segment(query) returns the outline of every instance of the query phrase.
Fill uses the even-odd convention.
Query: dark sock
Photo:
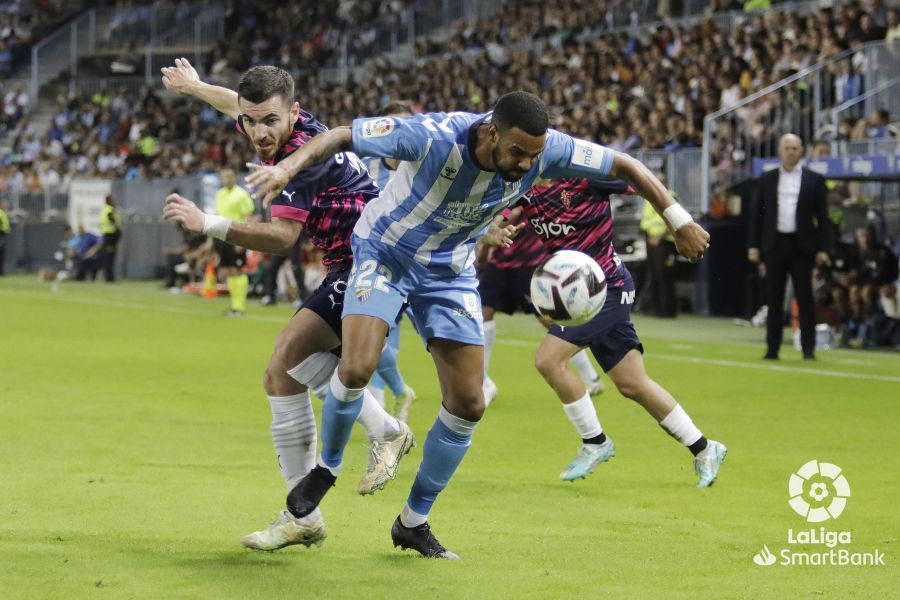
[[[583,444],[594,444],[599,445],[604,443],[608,439],[604,432],[594,437],[587,439],[583,439]]]
[[[701,436],[697,441],[688,447],[688,448],[695,457],[701,452],[707,448],[708,444],[708,440],[705,436]]]

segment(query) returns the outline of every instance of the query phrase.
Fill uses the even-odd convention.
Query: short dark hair
[[[544,102],[534,94],[522,91],[516,91],[505,94],[497,101],[490,120],[499,130],[504,131],[516,127],[530,135],[537,136],[544,135],[549,127],[549,112]]]
[[[241,76],[238,86],[238,97],[256,104],[261,103],[277,95],[281,95],[286,104],[290,104],[294,98],[294,80],[288,72],[275,66],[258,66],[250,69]]]
[[[414,114],[412,103],[404,100],[397,100],[389,102],[381,107],[378,111],[377,116],[386,116],[396,114]]]

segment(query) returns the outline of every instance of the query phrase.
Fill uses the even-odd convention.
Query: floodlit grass
[[[65,284],[57,294],[31,277],[4,277],[0,287],[0,598],[594,598],[685,598],[890,597],[898,588],[898,418],[900,411],[900,353],[821,350],[817,363],[806,363],[786,348],[779,364],[761,362],[763,332],[735,327],[725,320],[684,317],[674,321],[637,318],[651,375],[674,393],[708,436],[726,443],[730,451],[718,483],[708,491],[695,489],[690,454],[669,438],[642,409],[610,389],[596,401],[604,428],[616,443],[618,455],[586,480],[566,484],[557,478],[580,444],[558,403],[531,364],[542,330],[527,317],[500,318],[492,374],[501,391],[477,430],[471,451],[432,513],[432,525],[440,540],[463,557],[461,562],[428,561],[392,548],[388,529],[406,498],[440,399],[432,364],[409,327],[404,328],[401,362],[405,376],[420,394],[409,419],[420,443],[404,461],[397,480],[371,498],[354,493],[366,461],[364,437],[356,430],[346,455],[345,472],[322,506],[331,533],[321,549],[290,548],[274,554],[251,553],[238,545],[239,536],[265,525],[282,508],[285,492],[268,435],[269,411],[260,380],[277,332],[292,313],[288,307],[263,308],[253,304],[244,319],[225,319],[226,302],[171,295],[149,283]],[[829,530],[852,530],[851,551],[883,551],[886,567],[758,567],[751,558],[765,544],[775,553],[787,546],[787,530],[813,528],[787,506],[789,474],[813,458],[841,465],[853,491],[841,519],[823,524]]]

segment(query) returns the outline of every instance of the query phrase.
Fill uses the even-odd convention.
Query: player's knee
[[[297,343],[293,336],[288,335],[284,332],[281,332],[276,339],[274,349],[272,360],[286,365],[296,361],[291,360],[292,347]]]
[[[615,383],[618,390],[623,396],[632,400],[639,400],[644,397],[646,388],[650,380],[645,378],[643,379],[630,379],[622,381],[616,381]]]
[[[554,377],[561,368],[565,368],[565,362],[561,362],[557,359],[548,353],[543,353],[539,351],[535,357],[535,366],[539,373],[546,379],[550,379]]]
[[[266,392],[269,396],[277,395],[277,375],[271,362],[266,368],[263,375],[263,385]]]
[[[374,373],[378,364],[379,356],[374,357],[374,359],[368,358],[363,359],[361,358],[353,359],[349,357],[342,358],[339,368],[339,377],[344,386],[351,389],[358,389],[366,386]]]
[[[457,391],[449,398],[445,398],[444,401],[448,406],[452,407],[451,413],[465,420],[475,422],[480,421],[485,411],[485,404],[483,394],[480,388],[469,391]]]

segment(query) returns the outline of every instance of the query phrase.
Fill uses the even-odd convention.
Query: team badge
[[[364,138],[382,137],[390,133],[395,128],[394,119],[387,117],[386,117],[365,121],[362,126],[362,134]]]
[[[354,291],[356,299],[360,303],[364,303],[371,297],[372,293],[372,288],[364,288],[362,289],[358,288]]]
[[[560,200],[567,210],[571,208],[571,194],[567,190],[563,190],[560,195]]]

